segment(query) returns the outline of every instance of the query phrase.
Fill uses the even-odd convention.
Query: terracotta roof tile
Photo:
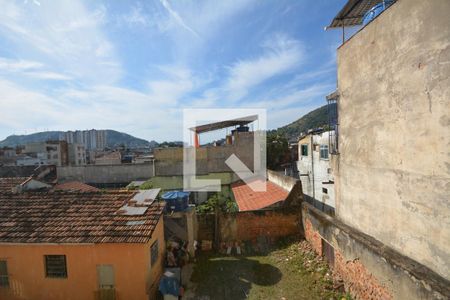
[[[50,192],[0,193],[0,242],[7,243],[145,243],[151,238],[152,234],[162,215],[164,204],[154,201],[142,215],[125,215],[117,214],[118,210],[134,196],[135,192],[60,192]],[[136,223],[139,225],[130,225],[129,221],[144,221]]]
[[[264,208],[286,199],[288,195],[288,191],[273,183],[267,180],[267,190],[264,192],[256,192],[251,189],[248,185],[243,182],[239,182],[232,185],[232,190],[236,201],[240,211],[244,211],[257,210]],[[265,182],[262,181],[261,184]]]
[[[54,190],[65,190],[69,191],[69,190],[73,191],[77,191],[90,192],[101,191],[97,188],[78,181],[72,181],[70,182],[69,182],[58,184],[54,186]]]
[[[12,192],[12,189],[15,187],[24,183],[30,179],[30,177],[8,177],[6,178],[0,178],[0,192]]]

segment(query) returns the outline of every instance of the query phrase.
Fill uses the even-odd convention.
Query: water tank
[[[394,3],[394,0],[385,0],[381,2],[372,7],[371,9],[367,11],[365,15],[363,17],[363,25],[365,25],[372,21],[374,19],[380,14],[387,8],[392,4]]]
[[[189,204],[189,192],[177,191],[171,191],[164,193],[161,197],[165,202],[166,200],[166,211],[170,212],[175,211],[175,212],[182,211],[183,211],[188,208]]]
[[[249,127],[247,126],[239,126],[237,129],[238,132],[247,132],[249,131]]]

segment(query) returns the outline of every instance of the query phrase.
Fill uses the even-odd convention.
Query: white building
[[[307,200],[323,211],[334,214],[335,204],[334,178],[330,164],[329,146],[330,138],[334,136],[333,131],[316,131],[308,134],[300,139],[298,145],[299,156],[297,163],[297,167],[302,185],[303,192]]]
[[[90,129],[92,130],[87,130],[79,131],[81,130],[71,131],[67,131],[61,138],[61,139],[73,144],[79,144],[84,145],[86,150],[101,150],[105,149],[107,145],[106,142],[106,130],[100,130]]]

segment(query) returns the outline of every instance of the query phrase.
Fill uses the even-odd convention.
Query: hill
[[[328,124],[328,111],[327,104],[306,114],[297,120],[289,124],[279,128],[270,132],[270,134],[277,134],[286,137],[287,139],[298,138],[302,132],[306,132],[310,129],[321,127],[326,127]]]
[[[58,140],[60,136],[65,131],[48,131],[44,132],[40,132],[26,135],[13,135],[9,136],[4,140],[0,142],[0,147],[8,146],[10,147],[14,147],[18,145],[24,145],[28,143],[37,142],[41,142],[49,140]],[[155,147],[159,144],[154,141],[149,142],[149,141],[135,137],[131,135],[113,130],[106,130],[107,147],[115,147],[123,144],[124,145],[130,148],[143,147]]]

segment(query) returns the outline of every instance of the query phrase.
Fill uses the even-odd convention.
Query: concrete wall
[[[79,166],[57,167],[57,175],[59,183],[74,180],[83,182],[96,184],[109,183],[128,183],[134,180],[146,180],[153,176],[153,164],[122,164],[118,165],[91,165]]]
[[[325,251],[323,246],[325,242],[332,246],[332,261],[334,280],[343,280],[346,291],[350,292],[354,299],[371,299],[375,300],[382,299],[450,299],[450,282],[446,280],[428,268],[407,257],[369,236],[344,224],[335,218],[320,211],[307,203],[303,203],[302,210],[302,219],[305,236],[318,254],[330,257],[330,253]]]
[[[430,268],[445,278],[450,279],[450,146],[450,101],[450,0],[423,1],[419,0],[399,0],[338,49],[338,86],[340,97],[338,104],[340,130],[339,143],[340,154],[336,166],[337,216],[341,220]]]
[[[236,141],[234,145],[211,146],[196,148],[162,148],[154,150],[155,166],[155,174],[158,176],[164,176],[183,175],[183,150],[190,154],[195,150],[196,162],[196,174],[203,175],[210,173],[232,172],[230,168],[225,164],[226,159],[230,157],[230,155],[235,154],[249,169],[253,170],[253,132],[236,134]]]
[[[0,299],[11,300],[25,299],[48,300],[71,299],[76,300],[81,299],[94,300],[94,292],[98,289],[97,266],[103,264],[113,265],[114,270],[117,299],[143,299],[141,300],[153,299],[162,269],[165,247],[162,220],[157,226],[151,240],[146,244],[33,244],[0,244],[0,259],[6,259],[10,285],[10,288],[0,288]],[[67,278],[47,278],[45,274],[44,255],[52,255],[50,254],[66,255]],[[151,266],[150,253],[150,247],[157,238],[159,242],[159,258],[155,265]]]

